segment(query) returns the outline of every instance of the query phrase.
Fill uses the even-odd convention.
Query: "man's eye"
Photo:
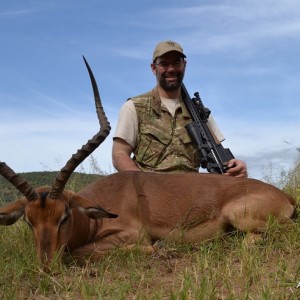
[[[161,62],[156,64],[163,69],[166,69],[171,66],[174,68],[179,69],[182,67],[184,62],[182,61],[177,61],[169,63],[165,62]]]
[[[168,67],[169,64],[167,63],[162,62],[158,64],[160,65],[159,66],[163,67],[164,68]]]
[[[182,66],[182,62],[176,62],[172,64],[174,65],[173,66],[176,68],[178,68]]]

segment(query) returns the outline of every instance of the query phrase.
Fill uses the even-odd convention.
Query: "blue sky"
[[[261,178],[270,164],[277,169],[290,169],[297,155],[296,147],[299,147],[300,109],[299,103],[300,91],[300,0],[209,0],[164,0],[90,1],[66,0],[28,1],[13,0],[0,2],[0,105],[0,160],[6,162],[17,172],[59,170],[76,150],[97,132],[98,126],[89,78],[82,59],[82,54],[86,57],[95,75],[106,112],[112,126],[111,136],[92,154],[103,171],[112,172],[111,153],[112,139],[121,105],[128,98],[150,90],[155,84],[155,77],[151,74],[150,65],[153,50],[158,41],[170,39],[177,41],[182,45],[187,56],[187,68],[184,82],[191,95],[198,90],[205,105],[210,108],[225,137],[224,147],[229,147],[235,156],[246,161],[251,177]],[[89,161],[82,168],[89,172]]]

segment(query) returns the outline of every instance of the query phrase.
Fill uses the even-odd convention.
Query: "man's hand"
[[[227,165],[228,167],[228,169],[226,173],[224,173],[224,175],[237,177],[246,178],[248,177],[247,168],[246,164],[243,161],[235,159],[233,159],[229,161]]]

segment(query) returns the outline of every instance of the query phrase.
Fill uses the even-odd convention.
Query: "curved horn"
[[[56,178],[51,190],[50,197],[53,199],[59,198],[61,195],[69,178],[78,165],[94,151],[105,139],[109,134],[111,129],[110,124],[107,119],[102,105],[96,81],[92,72],[84,56],[83,57],[84,61],[88,70],[92,85],[94,94],[97,115],[99,120],[100,128],[99,132],[97,134],[78,150],[76,154],[73,154],[71,158],[67,163],[60,171]]]
[[[19,175],[15,173],[12,169],[3,162],[0,161],[0,174],[4,177],[11,183],[26,197],[28,201],[32,201],[37,200],[38,196],[33,187],[23,178]]]

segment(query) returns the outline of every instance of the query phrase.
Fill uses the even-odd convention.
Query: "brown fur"
[[[136,172],[122,172],[108,176],[89,185],[78,193],[65,191],[59,200],[47,198],[42,208],[41,199],[28,202],[23,198],[5,207],[0,210],[0,223],[4,225],[12,224],[12,217],[16,221],[22,214],[22,209],[26,219],[33,229],[38,255],[42,262],[48,264],[57,250],[66,247],[76,259],[82,260],[88,257],[97,259],[115,247],[129,249],[138,243],[142,250],[149,252],[153,251],[152,244],[157,240],[171,237],[192,243],[198,242],[211,238],[224,229],[232,226],[238,229],[248,232],[263,232],[266,228],[268,219],[271,215],[281,221],[289,219],[295,211],[295,200],[275,187],[254,179],[240,179],[221,175],[188,173],[189,174],[167,174]],[[38,195],[48,188],[37,189]],[[117,214],[115,219],[112,213]]]

